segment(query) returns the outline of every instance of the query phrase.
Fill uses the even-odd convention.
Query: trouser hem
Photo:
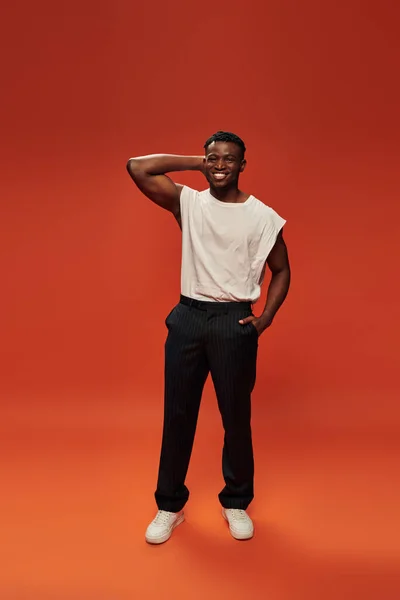
[[[247,501],[235,499],[231,500],[223,499],[222,501],[220,498],[220,503],[223,508],[228,509],[233,509],[246,510],[250,504],[251,502],[252,501]]]

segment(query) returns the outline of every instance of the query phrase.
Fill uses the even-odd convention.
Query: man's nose
[[[217,160],[216,168],[220,170],[222,170],[223,169],[225,165],[224,166],[224,162],[222,158],[221,158]]]

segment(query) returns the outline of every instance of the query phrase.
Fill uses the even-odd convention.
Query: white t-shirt
[[[245,301],[256,302],[260,296],[266,258],[274,245],[279,232],[286,222],[271,208],[252,196],[242,203],[227,203],[218,200],[211,195],[210,190],[200,192],[184,186],[180,198],[182,230],[182,248],[181,293],[190,298],[206,301]]]

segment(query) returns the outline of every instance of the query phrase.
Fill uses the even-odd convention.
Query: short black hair
[[[205,151],[211,143],[216,142],[231,142],[235,144],[240,147],[244,156],[246,151],[246,147],[243,141],[240,137],[233,133],[225,131],[218,131],[208,138],[204,145]]]

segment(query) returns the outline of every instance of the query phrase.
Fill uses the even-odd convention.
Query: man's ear
[[[240,172],[243,172],[245,170],[247,163],[247,162],[244,158],[241,163],[240,170]]]

